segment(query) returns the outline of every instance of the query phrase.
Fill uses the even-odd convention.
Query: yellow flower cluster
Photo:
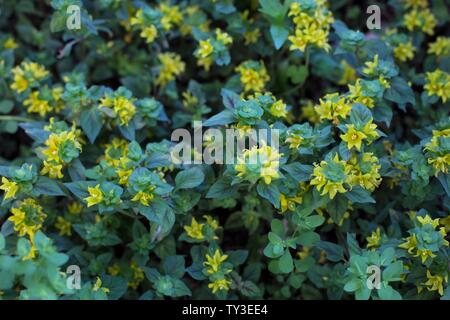
[[[416,235],[412,234],[411,236],[407,237],[405,242],[399,245],[400,248],[407,250],[407,252],[415,257],[420,257],[423,264],[426,262],[428,258],[433,258],[437,256],[429,249],[421,249],[417,248],[417,244],[418,244]],[[428,214],[424,217],[418,216],[417,219],[422,226],[428,224],[432,225],[436,229],[439,225],[439,219],[432,219]],[[439,232],[442,237],[444,245],[449,247],[449,242],[445,238],[447,235],[444,227],[440,227]]]
[[[445,138],[450,139],[450,127],[449,129],[439,130],[432,130],[432,137],[429,143],[426,144],[424,150],[428,152],[427,157],[428,155],[428,163],[434,167],[436,176],[440,172],[448,174],[450,165],[450,153],[447,152],[447,150],[441,150],[440,142],[440,138]]]
[[[176,25],[180,25],[183,19],[183,15],[178,5],[171,6],[167,4],[163,3],[161,3],[158,8],[162,13],[163,15],[161,22],[162,25],[165,30],[170,30]]]
[[[405,43],[401,43],[397,46],[393,50],[395,58],[396,58],[401,61],[404,62],[408,60],[412,60],[414,56],[415,48],[413,45],[411,40]]]
[[[0,186],[0,190],[2,190],[5,192],[4,199],[5,200],[12,198],[14,198],[16,194],[19,189],[19,186],[17,182],[11,181],[7,178],[6,177],[2,177],[2,185]]]
[[[114,111],[115,117],[117,117],[121,126],[126,126],[129,122],[134,116],[136,112],[136,108],[134,104],[132,99],[128,99],[123,96],[113,96],[106,94],[100,101],[99,108],[105,107],[106,108],[110,108]]]
[[[80,139],[81,132],[73,126],[71,130],[58,133],[51,133],[44,144],[47,147],[42,150],[42,153],[46,158],[43,163],[43,167],[40,173],[43,175],[48,175],[51,179],[63,178],[62,169],[68,163],[64,160],[67,152],[71,152],[75,150],[80,153],[82,149]],[[66,150],[70,148],[70,151]]]
[[[379,227],[374,231],[372,232],[370,236],[366,238],[367,243],[367,247],[368,249],[371,248],[375,249],[379,247],[380,246],[381,238],[381,231]]]
[[[244,150],[243,155],[237,159],[238,163],[234,166],[237,172],[237,176],[254,182],[261,177],[266,184],[270,184],[272,180],[280,178],[279,167],[279,162],[282,155],[274,148],[270,146],[263,146],[260,148],[254,146],[250,149]]]
[[[446,56],[450,55],[450,37],[444,37],[440,36],[436,38],[435,42],[429,44],[429,47],[427,53],[432,54],[434,54],[439,57]]]
[[[139,9],[138,11],[137,9],[135,16],[130,19],[130,25],[132,26],[136,25],[140,27],[141,28],[140,37],[144,38],[148,44],[153,43],[156,38],[158,34],[158,30],[154,24],[146,24],[144,20],[143,14],[143,10]]]
[[[98,204],[102,202],[104,198],[104,195],[101,189],[100,188],[100,184],[98,184],[94,187],[88,187],[88,190],[89,196],[84,199],[86,201],[87,205],[87,207],[90,207],[94,205]]]
[[[178,54],[171,52],[162,53],[158,54],[158,58],[161,63],[159,74],[155,81],[156,84],[163,87],[167,85],[170,81],[174,80],[176,76],[178,76],[184,72],[185,68],[185,63],[181,59],[181,58]]]
[[[444,295],[444,291],[443,284],[448,282],[448,273],[444,276],[438,275],[432,275],[430,271],[428,269],[427,272],[427,281],[422,284],[426,286],[428,291],[438,291],[438,292],[441,296]]]
[[[368,145],[374,140],[380,136],[376,131],[377,125],[373,123],[373,120],[369,120],[364,126],[361,130],[356,129],[353,124],[346,124],[347,132],[340,135],[342,141],[346,142],[349,150],[350,150],[354,147],[359,151],[360,151],[363,140],[367,140]]]
[[[424,88],[427,92],[429,96],[436,95],[441,98],[444,103],[450,98],[450,74],[446,72],[439,69],[434,70],[436,71],[426,73],[426,83]]]
[[[131,263],[130,267],[132,272],[132,280],[128,282],[128,286],[132,289],[136,291],[139,286],[141,282],[145,279],[145,275],[143,270],[139,266],[136,261],[133,260]]]
[[[345,193],[344,183],[347,181],[347,177],[350,170],[345,161],[339,159],[339,156],[336,154],[331,160],[330,162],[325,161],[321,161],[320,164],[315,163],[314,166],[313,175],[312,173],[313,178],[310,183],[311,185],[315,185],[318,191],[322,191],[320,195],[324,195],[328,194],[331,200],[335,197],[337,193]],[[339,174],[336,174],[332,176],[324,174],[328,166],[332,166],[339,170]]]
[[[328,52],[331,47],[328,43],[328,36],[331,24],[334,20],[332,13],[327,9],[325,0],[316,1],[316,6],[314,10],[309,12],[302,9],[300,2],[292,2],[288,15],[293,21],[295,25],[295,34],[288,37],[291,43],[290,50],[299,50],[304,52],[307,46],[311,44],[324,49]]]
[[[421,29],[425,33],[429,35],[434,35],[434,29],[437,24],[437,20],[429,8],[421,8],[415,7],[404,15],[404,24],[409,31],[413,31],[415,29]]]
[[[12,222],[14,226],[14,230],[19,233],[19,237],[28,236],[31,243],[30,253],[23,259],[33,259],[36,255],[36,249],[33,243],[34,236],[37,231],[41,229],[44,221],[47,215],[43,212],[43,209],[36,200],[29,198],[24,200],[20,203],[19,207],[11,209],[12,216],[8,220]]]
[[[345,119],[351,111],[352,106],[350,102],[346,96],[341,96],[337,93],[330,94],[324,95],[324,99],[319,99],[320,103],[314,107],[315,112],[318,114],[321,121],[326,120],[332,120],[336,125],[340,122],[339,118]]]
[[[28,113],[36,113],[43,117],[48,113],[53,111],[58,113],[63,107],[63,102],[61,98],[63,91],[63,87],[56,87],[51,89],[51,100],[48,100],[41,97],[41,91],[32,91],[27,99],[23,101],[24,106],[28,107],[27,110]]]
[[[380,185],[382,179],[379,173],[381,166],[377,157],[371,153],[362,153],[359,160],[357,155],[353,154],[350,158],[347,165],[348,165],[350,169],[348,179],[348,183],[351,185],[359,185],[364,188],[368,190],[373,191]]]
[[[222,264],[228,257],[228,255],[222,254],[217,248],[212,256],[207,253],[205,257],[206,257],[206,261],[204,262],[204,266],[208,267],[206,271],[208,275],[213,275],[217,274],[220,270]],[[211,289],[213,294],[220,290],[228,291],[230,287],[231,281],[225,277],[221,277],[213,280],[212,282],[207,285]],[[228,273],[232,270],[228,269],[223,273]]]
[[[19,65],[13,68],[11,71],[13,75],[13,82],[10,87],[14,90],[19,94],[27,90],[30,86],[34,85],[38,81],[44,79],[49,73],[43,66],[37,63],[33,62],[28,62],[24,61]]]
[[[196,50],[195,55],[198,59],[197,64],[203,67],[208,72],[213,62],[213,56],[214,50],[213,41],[217,41],[224,45],[224,46],[228,46],[232,44],[233,40],[231,36],[227,33],[220,30],[221,29],[216,29],[215,34],[215,40],[211,38],[204,40],[199,41],[198,49]]]
[[[264,90],[266,83],[271,79],[262,61],[259,64],[252,61],[247,61],[240,64],[235,70],[240,73],[240,81],[244,87],[244,91],[247,92],[252,91],[256,92],[260,92]]]
[[[183,227],[188,237],[189,237],[196,240],[204,240],[206,239],[204,231],[205,224],[206,225],[208,226],[214,231],[219,228],[219,224],[218,221],[211,216],[209,215],[204,215],[203,218],[205,219],[205,223],[199,223],[193,216],[191,222],[191,226],[187,225]],[[213,235],[213,239],[218,239],[218,237]]]

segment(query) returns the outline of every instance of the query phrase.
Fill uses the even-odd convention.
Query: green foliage
[[[447,34],[449,17],[444,1],[391,1],[381,4],[382,30],[366,30],[366,9],[359,1],[269,0],[234,1],[230,0],[157,1],[3,0],[0,18],[0,197],[0,299],[360,299],[450,299],[449,273],[450,189],[450,40]],[[215,137],[231,128],[237,137],[247,137],[249,144],[232,150],[231,162],[175,163],[172,158],[175,130],[198,135],[198,121],[202,121],[202,141],[186,154],[195,159],[218,147],[229,148],[229,141]],[[251,148],[252,129],[278,134],[279,144],[269,139]],[[68,270],[75,265],[80,269],[79,288],[68,285],[74,276]],[[79,12],[80,29],[67,26]]]

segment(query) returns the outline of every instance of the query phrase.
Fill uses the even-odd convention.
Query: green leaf
[[[236,120],[234,112],[233,112],[229,110],[225,110],[213,116],[204,122],[203,121],[203,125],[204,127],[213,126],[217,126],[226,125],[235,122]]]
[[[281,169],[288,173],[289,177],[290,176],[298,182],[303,182],[308,181],[311,179],[311,175],[314,167],[310,165],[307,165],[301,164],[297,162],[294,162],[287,165],[282,166]]]
[[[339,224],[343,217],[347,209],[348,205],[348,200],[343,196],[339,194],[336,197],[327,204],[327,210],[329,213],[332,219],[335,224]]]
[[[174,255],[176,256],[169,256],[164,259],[163,264],[164,273],[173,277],[181,279],[183,276],[185,272],[185,260],[183,256],[179,255]]]
[[[351,123],[358,127],[364,126],[366,123],[372,119],[372,114],[370,110],[365,106],[359,103],[355,103],[352,108],[351,112],[350,113],[350,119]]]
[[[194,167],[180,172],[177,174],[175,180],[176,184],[176,188],[181,189],[187,189],[194,188],[198,186],[203,182],[205,177],[203,171],[198,168]]]
[[[354,203],[375,203],[375,201],[371,196],[369,191],[364,189],[363,188],[359,186],[355,186],[349,191],[345,193],[345,195],[348,199],[349,200]]]
[[[381,287],[377,292],[381,300],[402,300],[402,298],[400,294],[394,289],[391,286],[387,285],[382,285]]]
[[[334,243],[325,241],[321,241],[315,244],[315,246],[325,251],[327,256],[327,259],[331,261],[336,262],[343,260],[344,260],[344,252],[342,247]]]
[[[80,125],[84,132],[88,138],[91,144],[93,144],[101,130],[102,126],[102,120],[101,115],[98,109],[94,107],[89,110],[83,111],[80,116]]]
[[[235,195],[238,188],[238,186],[231,186],[231,179],[227,177],[220,177],[210,188],[207,193],[205,197],[209,199],[217,199],[232,198],[234,194]]]
[[[9,100],[4,100],[0,102],[0,113],[6,114],[10,112],[14,107],[14,105],[13,101]]]
[[[397,261],[392,264],[391,264],[384,270],[383,271],[382,276],[382,280],[387,282],[394,281],[399,281],[401,276],[403,272],[403,264],[401,261]]]
[[[280,206],[280,193],[278,187],[277,187],[273,184],[267,184],[260,182],[257,186],[257,193],[262,197],[270,202],[275,208],[279,208]]]
[[[38,195],[63,196],[66,195],[61,189],[56,181],[46,177],[41,176],[33,188],[33,194]]]
[[[272,24],[270,28],[270,32],[276,49],[280,49],[286,40],[289,34],[289,30],[282,24],[281,25],[275,24],[277,25]]]
[[[392,79],[390,88],[387,89],[384,96],[386,99],[401,105],[405,105],[407,103],[411,103],[414,107],[415,103],[415,98],[414,93],[411,88],[408,84],[402,77],[396,77]]]
[[[284,254],[281,257],[278,262],[278,266],[281,273],[290,273],[293,269],[294,266],[292,257],[289,251],[290,250],[286,250]]]

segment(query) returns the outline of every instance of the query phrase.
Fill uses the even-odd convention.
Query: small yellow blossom
[[[94,187],[88,187],[88,190],[89,196],[84,199],[87,202],[87,206],[90,207],[94,205],[98,204],[102,202],[104,197],[103,193],[100,189],[100,185],[98,184]]]
[[[191,238],[198,240],[203,240],[205,237],[203,233],[203,229],[204,225],[203,223],[198,223],[194,217],[192,217],[191,224],[190,226],[184,226],[184,230],[185,230],[187,235]]]
[[[13,181],[8,180],[6,177],[2,177],[2,184],[0,187],[1,190],[5,191],[4,200],[11,199],[9,198],[14,198],[16,194],[19,189],[19,187],[17,183]]]
[[[221,253],[219,249],[216,249],[213,255],[213,256],[206,254],[205,258],[206,256],[207,261],[204,262],[204,266],[208,266],[207,273],[210,275],[214,274],[218,272],[221,265],[228,257],[228,255],[222,254]]]
[[[59,233],[61,236],[68,235],[66,236],[71,236],[72,234],[72,226],[70,222],[62,217],[63,216],[58,216],[55,225],[55,229],[56,227],[59,231]]]
[[[220,290],[228,291],[231,283],[231,281],[226,279],[218,279],[208,284],[208,288],[210,288],[211,289],[213,294]]]

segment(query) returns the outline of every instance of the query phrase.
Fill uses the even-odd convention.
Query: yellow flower
[[[94,187],[88,187],[88,192],[90,196],[89,196],[84,199],[87,203],[87,207],[90,207],[94,205],[98,204],[102,202],[104,197],[103,193],[100,189],[100,184],[98,184]]]
[[[427,53],[431,54],[435,54],[437,56],[446,56],[450,54],[450,37],[445,37],[439,36],[434,43],[430,43]]]
[[[200,103],[199,102],[198,98],[189,91],[185,91],[182,93],[183,99],[183,106],[188,109],[196,106]]]
[[[179,75],[184,72],[185,68],[185,63],[181,59],[181,58],[178,54],[171,52],[164,53],[158,54],[158,58],[162,65],[161,66],[158,77],[155,81],[156,84],[160,86],[164,86],[171,81],[175,79],[175,77]]]
[[[349,124],[351,125],[346,125],[348,130],[347,133],[343,134],[340,135],[341,139],[347,143],[347,146],[350,151],[354,146],[360,152],[362,141],[368,137],[362,132],[357,130],[356,130],[353,124]]]
[[[283,213],[287,211],[287,210],[294,211],[296,207],[297,204],[301,204],[302,202],[302,197],[300,196],[288,197],[283,194],[280,194],[280,208],[281,213]]]
[[[162,2],[159,6],[159,10],[163,13],[163,16],[161,20],[161,25],[162,23],[164,30],[168,30],[172,29],[173,25],[178,25],[182,22],[183,18],[183,16],[178,5],[171,6],[163,3]]]
[[[404,62],[408,60],[412,60],[414,56],[415,47],[413,45],[411,41],[408,41],[410,42],[400,44],[393,49],[395,58],[403,62]]]
[[[233,40],[231,36],[227,33],[222,31],[218,28],[217,27],[215,31],[216,35],[216,39],[221,42],[225,45],[229,45],[232,44]]]
[[[101,289],[104,293],[108,293],[111,291],[108,288],[102,287],[102,282],[100,278],[101,277],[97,277],[92,289],[95,293],[96,292]]]
[[[140,203],[146,206],[149,206],[152,199],[154,199],[154,194],[146,192],[140,191],[138,191],[131,200],[132,201],[140,201]],[[150,189],[152,188],[154,189],[153,185],[152,187],[151,185]]]
[[[59,234],[62,236],[67,235],[67,236],[71,236],[72,234],[72,226],[70,222],[62,217],[63,216],[59,216],[57,217],[57,221],[55,224],[55,228],[57,228],[59,230]]]
[[[43,165],[43,167],[40,172],[41,175],[46,175],[47,173],[49,177],[53,179],[59,179],[63,178],[62,170],[63,166],[64,165],[58,164],[50,163],[44,160]]]
[[[266,83],[270,80],[270,76],[269,76],[265,67],[263,63],[260,63],[259,68],[255,68],[249,63],[244,62],[235,69],[236,71],[240,73],[240,80],[244,87],[244,91],[246,92],[250,91],[259,92],[263,91]]]
[[[14,38],[10,37],[4,42],[4,45],[3,45],[5,49],[15,49],[19,46],[18,45]]]
[[[278,170],[280,157],[281,158],[282,154],[278,153],[276,149],[270,146],[262,146],[261,148],[257,148],[257,146],[254,146],[250,149],[244,150],[242,157],[238,157],[238,163],[234,169],[238,172],[237,177],[247,178],[251,181],[255,181],[259,178],[262,178],[266,184],[270,184],[272,180],[281,177]]]
[[[374,230],[371,235],[368,237],[366,237],[367,244],[367,248],[375,248],[379,247],[381,239],[381,233],[380,228],[377,228],[375,232]]]
[[[429,35],[434,35],[434,29],[437,25],[437,21],[435,17],[431,12],[429,8],[420,9],[414,8],[409,12],[405,14],[404,19],[404,24],[409,31],[413,31],[416,28],[420,28],[421,30]]]
[[[432,130],[432,137],[430,142],[426,144],[424,149],[427,153],[428,163],[432,165],[435,170],[435,176],[440,172],[447,173],[450,166],[450,154],[444,151],[446,150],[441,151],[440,142],[439,137],[443,137],[447,138],[450,137],[450,129],[446,129],[442,130]]]
[[[130,267],[133,273],[132,274],[133,281],[128,282],[128,286],[134,290],[137,290],[138,287],[141,282],[145,279],[145,275],[143,270],[139,267],[137,263],[133,260],[131,263]]]
[[[121,270],[120,266],[116,263],[111,266],[109,266],[107,270],[110,275],[115,276],[119,275]]]
[[[369,108],[373,108],[375,105],[373,98],[369,97],[363,95],[363,89],[360,83],[361,79],[357,79],[354,85],[348,85],[349,90],[349,94],[348,96],[349,100],[353,102],[354,103],[360,103],[368,107]]]
[[[10,198],[14,198],[16,194],[19,189],[19,187],[17,183],[13,181],[8,180],[6,177],[2,177],[2,184],[0,187],[1,190],[5,191],[4,200],[6,200]]]
[[[436,95],[441,98],[444,103],[450,98],[450,74],[446,72],[439,69],[434,70],[436,71],[426,73],[426,83],[424,88],[427,92],[429,96]]]
[[[204,239],[203,229],[204,225],[203,223],[198,223],[194,217],[192,217],[191,224],[190,226],[184,226],[184,230],[185,230],[187,235],[193,239],[202,240]]]
[[[443,277],[439,275],[432,275],[430,271],[428,269],[427,271],[427,278],[428,280],[423,284],[428,287],[426,288],[430,291],[438,291],[441,296],[444,294],[443,285],[444,281],[448,283],[448,276]]]
[[[313,178],[310,183],[311,185],[315,185],[318,191],[322,191],[321,195],[325,195],[328,194],[331,200],[335,197],[337,193],[344,193],[347,191],[343,186],[347,179],[347,176],[349,169],[344,160],[339,160],[337,153],[332,160],[328,163],[327,161],[321,161],[319,165],[315,163],[314,165],[315,167],[312,174]],[[332,177],[328,177],[324,174],[329,170],[328,166],[332,167],[332,170],[337,171],[338,174],[333,174]]]
[[[15,231],[19,232],[19,236],[27,235],[31,237],[41,228],[44,221],[46,217],[46,215],[43,211],[42,207],[38,204],[36,200],[29,198],[24,200],[20,203],[19,207],[11,209],[12,216],[7,220],[13,222]]]
[[[277,100],[270,106],[269,110],[270,114],[276,117],[281,118],[285,118],[287,115],[286,104],[281,100]]]
[[[341,63],[342,69],[343,67],[343,72],[339,81],[338,82],[339,85],[345,85],[350,83],[354,83],[354,82],[356,79],[356,70],[352,67],[350,66],[346,60],[342,60]]]
[[[378,161],[378,158],[371,153],[363,153],[360,160],[361,162],[361,166],[356,155],[352,155],[349,161],[348,165],[350,173],[349,172],[348,183],[352,185],[359,185],[364,188],[368,190],[373,191],[378,187],[381,182],[381,177],[379,173],[381,166]]]
[[[221,253],[219,249],[216,249],[213,256],[206,254],[205,258],[206,256],[207,261],[204,262],[204,266],[208,266],[207,272],[209,275],[214,274],[218,272],[221,265],[228,257],[228,255],[222,254]]]
[[[320,120],[332,120],[336,125],[340,122],[339,118],[345,119],[350,112],[352,108],[351,104],[347,101],[345,97],[340,97],[337,92],[332,94],[325,95],[324,99],[319,99],[320,103],[314,107],[315,112],[319,115]]]
[[[119,123],[122,126],[126,126],[134,116],[136,112],[136,108],[134,104],[132,99],[128,99],[122,96],[114,97],[107,95],[100,100],[99,107],[103,107],[112,108],[116,116],[118,117]]]
[[[199,47],[197,52],[197,56],[201,58],[205,58],[212,54],[214,50],[214,48],[211,43],[211,40],[209,39],[205,40],[200,40],[199,43]]]
[[[373,61],[369,61],[365,62],[365,65],[366,67],[362,69],[362,72],[368,75],[374,75],[379,62],[379,58],[378,54],[376,54]]]
[[[261,34],[259,28],[256,28],[251,31],[247,31],[243,34],[244,38],[244,42],[246,46],[247,45],[253,44],[257,42]]]
[[[206,223],[214,230],[218,229],[219,228],[219,224],[218,221],[211,216],[209,215],[205,215],[202,217],[206,219]]]
[[[417,245],[417,239],[414,233],[412,236],[407,237],[405,242],[399,245],[399,247],[404,249],[408,251],[409,254],[413,254],[415,249]]]
[[[213,294],[220,290],[228,291],[231,283],[232,282],[226,279],[218,279],[208,284],[208,288],[210,288],[211,289]]]
[[[75,202],[71,202],[67,207],[69,213],[75,215],[81,212],[83,208],[83,205],[81,203]]]
[[[142,38],[146,39],[146,43],[150,44],[150,43],[154,42],[154,41],[158,34],[157,28],[153,25],[145,27],[144,27],[141,32],[140,35]]]
[[[423,225],[429,224],[433,226],[433,228],[435,228],[439,226],[439,219],[435,219],[433,220],[428,214],[424,216],[426,217],[419,216],[418,215],[417,220]]]
[[[309,14],[305,11],[302,10],[301,5],[297,2],[292,2],[290,8],[288,16],[292,17],[295,27],[295,31],[294,35],[289,36],[288,39],[291,43],[290,50],[296,50],[305,51],[306,47],[310,44],[327,51],[331,48],[328,42],[328,37],[330,25],[334,20],[331,12],[327,9],[325,1],[319,1],[314,11]]]

